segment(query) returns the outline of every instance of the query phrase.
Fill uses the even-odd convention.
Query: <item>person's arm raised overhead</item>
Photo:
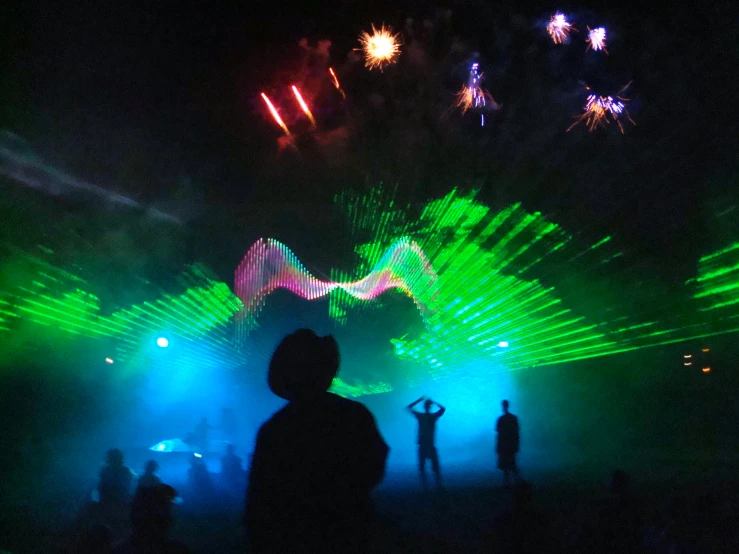
[[[446,408],[437,402],[435,401],[432,402],[440,409],[436,412],[436,416],[439,417],[440,417],[445,413],[446,409]]]
[[[424,396],[421,396],[416,400],[409,404],[406,408],[408,411],[414,414],[416,413],[414,409],[413,411],[414,406],[415,406],[424,400]]]

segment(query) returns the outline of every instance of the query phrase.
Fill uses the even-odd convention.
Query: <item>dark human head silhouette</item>
[[[159,466],[157,462],[153,460],[149,460],[146,465],[145,468],[145,473],[148,475],[152,475],[158,470]]]
[[[111,466],[122,466],[124,461],[124,457],[122,451],[118,449],[112,449],[107,452],[106,463]]]
[[[235,452],[235,448],[233,444],[228,444],[227,447],[227,454],[229,455],[233,455]]]
[[[429,412],[431,407],[433,403],[430,399],[427,399],[424,403],[424,408],[426,412]]]
[[[166,536],[172,524],[172,504],[177,495],[176,490],[167,485],[157,485],[150,487],[142,487],[137,490],[132,503],[131,512],[131,522],[134,535],[142,537],[156,538]]]
[[[273,393],[286,400],[292,400],[327,391],[338,372],[340,360],[338,345],[331,335],[320,337],[310,329],[301,329],[283,338],[271,357],[268,374],[268,384]]]
[[[503,400],[502,403],[503,412],[507,414],[509,410],[509,401],[507,400]]]

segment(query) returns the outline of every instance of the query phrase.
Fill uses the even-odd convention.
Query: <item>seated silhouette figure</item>
[[[378,430],[373,416],[364,405],[327,392],[339,368],[339,348],[333,336],[319,337],[312,330],[302,329],[282,339],[270,360],[268,382],[271,391],[290,402],[264,423],[258,433],[248,481],[245,516],[247,535],[253,552],[367,552],[374,518],[370,492],[383,479],[388,448]]]
[[[131,510],[131,535],[112,549],[113,554],[147,554],[151,553],[170,554],[185,554],[190,551],[186,546],[178,541],[168,538],[173,522],[173,502],[177,495],[176,491],[170,486],[161,484],[156,486],[138,488],[133,499]]]

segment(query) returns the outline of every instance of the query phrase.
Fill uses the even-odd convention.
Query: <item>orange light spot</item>
[[[709,367],[703,367],[702,370],[703,373],[707,373],[711,371],[711,368]]]

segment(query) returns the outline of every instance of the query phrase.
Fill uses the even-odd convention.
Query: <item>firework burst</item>
[[[587,50],[591,48],[595,51],[601,50],[608,54],[606,47],[606,29],[603,27],[599,27],[592,29],[588,28],[588,38],[585,40],[588,44]]]
[[[372,34],[365,32],[362,33],[359,38],[365,57],[365,66],[370,69],[378,69],[382,70],[385,66],[395,62],[400,51],[399,34],[393,33],[391,28],[383,26],[378,30],[372,25]]]
[[[280,126],[287,136],[290,136],[291,134],[288,128],[282,119],[274,106],[270,100],[265,93],[260,93],[269,110],[272,116],[276,123]]]
[[[316,124],[314,117],[305,101],[303,100],[302,96],[299,91],[295,85],[291,87],[298,103],[302,110],[309,119],[315,127]]]
[[[470,108],[485,108],[496,109],[499,107],[490,93],[481,87],[481,81],[483,76],[479,71],[479,63],[473,63],[471,67],[467,84],[463,86],[461,90],[456,93],[457,98],[455,105],[464,115]],[[484,125],[484,114],[481,114],[481,125]]]
[[[626,119],[634,125],[636,124],[631,117],[625,105],[629,100],[622,95],[631,83],[629,83],[618,92],[615,97],[611,96],[602,96],[594,94],[589,94],[582,114],[575,116],[575,122],[566,130],[568,131],[583,122],[590,133],[599,127],[605,127],[613,121],[617,124],[622,134],[626,133],[621,119]],[[588,92],[591,89],[587,87]]]
[[[577,32],[577,29],[569,22],[564,14],[557,12],[551,17],[549,22],[547,25],[547,31],[555,44],[563,44],[569,41],[569,36],[572,31]]]

